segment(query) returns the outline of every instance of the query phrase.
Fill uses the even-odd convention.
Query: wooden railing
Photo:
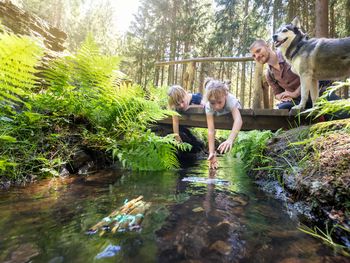
[[[254,63],[252,57],[200,57],[196,58],[186,59],[171,61],[166,61],[156,62],[155,65],[159,70],[156,70],[155,85],[166,85],[179,84],[187,90],[193,92],[198,92],[203,93],[203,85],[205,77],[212,77],[218,79],[231,81],[231,86],[230,91],[241,101],[243,108],[262,109],[260,108],[272,109],[273,105],[273,98],[267,85],[264,81],[263,74],[263,66],[258,63]]]
[[[154,63],[157,68],[154,81],[155,85],[167,85],[180,84],[187,90],[193,92],[198,92],[203,93],[203,85],[205,77],[212,77],[218,79],[231,81],[231,87],[230,92],[234,94],[240,101],[244,109],[272,109],[274,104],[274,97],[263,75],[263,66],[258,63],[254,63],[252,57],[200,57],[196,58],[186,59],[171,61],[163,61]],[[345,87],[337,92],[337,95],[343,98],[349,98],[349,87]],[[209,64],[212,68],[214,64],[214,69],[209,67]]]

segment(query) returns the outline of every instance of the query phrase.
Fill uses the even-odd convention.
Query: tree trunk
[[[275,33],[277,29],[277,23],[279,20],[279,11],[281,7],[282,3],[282,1],[280,0],[274,0],[273,7],[273,20],[272,29],[273,31],[271,32]]]
[[[288,6],[287,21],[290,22],[291,22],[295,16],[295,0],[291,0],[288,2]]]
[[[345,21],[346,19],[346,36],[350,36],[350,0],[346,0],[345,7],[345,12],[346,16]],[[344,98],[349,98],[349,87],[345,87],[347,88],[344,88]]]
[[[316,29],[315,36],[318,37],[328,37],[328,0],[316,0],[316,4],[315,8],[316,12]]]
[[[239,96],[238,90],[239,84],[239,79],[240,73],[239,75],[240,71],[240,63],[236,63],[237,68],[236,75],[236,91],[235,95],[237,99]]]
[[[336,37],[335,33],[336,31],[336,27],[335,14],[334,9],[335,1],[333,1],[335,0],[331,1],[330,8],[330,28],[329,37],[334,38]]]
[[[172,3],[173,3],[173,7],[171,11],[171,20],[172,26],[171,24],[170,47],[170,60],[175,60],[177,43],[176,38],[177,25],[176,21],[177,13],[177,0],[173,0]],[[174,84],[174,65],[170,65],[169,67],[168,74],[168,85],[170,85]]]
[[[302,10],[303,16],[303,22],[304,30],[307,32],[309,32],[309,5],[308,0],[303,0],[303,6]]]

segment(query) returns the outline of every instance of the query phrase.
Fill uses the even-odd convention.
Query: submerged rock
[[[195,195],[185,202],[181,204],[177,204],[170,208],[170,214],[161,228],[156,233],[156,238],[158,246],[158,262],[237,262],[245,256],[244,240],[242,240],[242,232],[245,226],[240,221],[240,217],[232,212],[234,208],[245,206],[249,202],[245,196],[234,195],[226,193],[219,193],[214,195]],[[204,207],[203,211],[195,211],[200,203]]]

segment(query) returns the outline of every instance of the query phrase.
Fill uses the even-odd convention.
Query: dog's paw
[[[300,105],[296,105],[291,108],[293,110],[302,110],[305,108],[299,104]]]

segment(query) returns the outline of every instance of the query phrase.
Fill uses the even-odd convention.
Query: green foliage
[[[175,153],[176,149],[173,137],[161,138],[146,130],[149,124],[170,114],[170,111],[160,109],[159,101],[146,100],[144,91],[140,86],[123,84],[115,86],[117,76],[115,72],[118,66],[119,58],[102,56],[90,36],[76,56],[66,58],[48,71],[47,75],[51,85],[43,99],[47,98],[47,93],[51,96],[49,101],[40,100],[41,109],[50,109],[57,112],[63,111],[65,115],[83,116],[99,134],[91,134],[94,130],[86,130],[84,138],[101,149],[111,150],[126,167],[142,170],[153,169],[163,169],[178,165]],[[52,105],[52,101],[59,101],[63,95],[62,105]]]
[[[346,113],[350,114],[350,99],[344,99],[329,101],[327,99],[328,96],[338,90],[344,87],[350,87],[350,79],[348,79],[344,82],[335,82],[332,86],[328,88],[311,109],[305,111],[305,113],[309,113],[310,116],[314,116],[314,118],[317,118],[323,115],[327,114],[333,116],[338,113]]]
[[[272,136],[272,131],[262,131],[254,130],[247,132],[240,132],[234,144],[232,152],[233,155],[239,157],[243,162],[245,168],[250,168],[255,166],[258,164],[263,162],[264,157],[263,152],[266,147],[267,142]]]
[[[350,231],[349,230],[339,225],[334,225],[330,231],[328,225],[326,225],[326,227],[325,231],[316,226],[313,228],[308,227],[308,226],[303,225],[297,229],[305,233],[321,240],[326,244],[342,254],[349,257],[350,255],[349,250],[347,247],[337,243],[333,240],[332,235],[334,231],[337,227],[339,227],[346,231]]]
[[[37,78],[34,74],[38,72],[36,68],[39,64],[43,51],[37,43],[28,37],[19,37],[13,34],[8,34],[7,32],[0,34],[0,104],[1,110],[7,109],[13,112],[13,106],[24,103],[28,98],[35,85]],[[27,104],[28,107],[31,104]]]
[[[38,78],[34,75],[38,71],[34,68],[40,62],[41,49],[30,39],[5,34],[0,36],[0,53],[4,60],[0,64],[4,74],[0,74],[1,92],[0,111],[1,115],[0,122],[0,176],[5,176],[13,180],[22,181],[27,175],[31,178],[46,176],[57,176],[63,164],[67,163],[74,152],[78,141],[86,147],[106,151],[111,150],[122,154],[120,160],[128,167],[141,170],[154,169],[166,169],[178,166],[175,152],[179,148],[188,149],[188,145],[179,145],[173,137],[160,138],[146,129],[150,123],[169,115],[170,111],[162,110],[156,101],[145,100],[145,93],[140,86],[122,84],[118,86],[114,83],[123,83],[117,71],[119,61],[118,57],[105,56],[101,54],[92,37],[88,37],[80,50],[75,54],[52,61],[42,74],[44,78],[40,93],[34,93]],[[13,44],[15,52],[8,53],[8,46]]]
[[[190,144],[178,143],[174,138],[174,136],[170,135],[163,137],[157,136],[149,130],[148,131],[140,134],[136,133],[125,137],[125,141],[120,142],[111,149],[115,158],[116,158],[126,167],[138,170],[162,170],[180,166],[175,153],[177,149],[186,150],[190,150]]]
[[[94,35],[97,43],[101,45],[102,51],[107,54],[115,54],[117,48],[117,44],[120,40],[116,29],[115,20],[115,6],[112,0],[97,0],[93,1],[89,0],[48,0],[44,1],[34,0],[18,0],[26,11],[27,11],[31,14],[35,14],[49,23],[53,26],[58,28],[67,33],[68,37],[66,43],[69,49],[75,51],[79,49],[89,32]]]
[[[148,98],[158,104],[161,108],[165,109],[168,108],[168,86],[163,86],[157,87],[153,85],[149,85],[148,87],[149,93]]]
[[[207,128],[191,128],[191,131],[195,137],[199,139],[199,140],[204,142],[206,146],[207,144],[208,146],[208,132]]]

